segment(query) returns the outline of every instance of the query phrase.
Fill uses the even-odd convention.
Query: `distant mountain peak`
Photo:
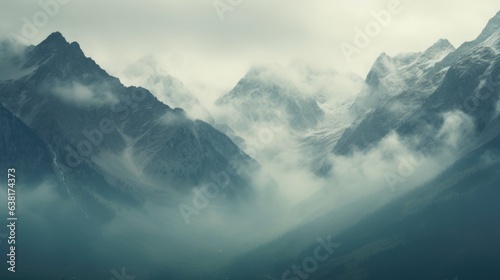
[[[68,43],[64,37],[60,32],[52,32],[47,38],[41,42],[38,46],[47,46],[53,48],[58,48],[63,47],[68,45]]]
[[[27,61],[24,67],[26,68],[35,67],[39,77],[45,77],[49,72],[60,71],[59,78],[64,77],[73,78],[79,75],[85,75],[90,72],[108,77],[109,75],[94,61],[90,58],[86,57],[78,42],[73,42],[69,43],[60,32],[54,32],[37,45],[31,48],[27,56]]]
[[[252,65],[246,73],[245,76],[245,78],[249,78],[251,77],[255,78],[267,71],[272,71],[273,66],[278,67],[274,65],[269,65],[255,64],[257,65]]]
[[[433,49],[455,49],[455,48],[449,41],[449,40],[441,38],[442,39],[440,39],[430,47],[427,50],[427,51]]]
[[[70,45],[63,36],[60,32],[55,32],[50,34],[47,38],[34,47],[32,53],[32,61],[26,66],[32,66],[45,61],[50,58],[57,53],[65,49]]]
[[[446,39],[440,39],[430,47],[423,52],[422,56],[423,58],[428,59],[436,59],[441,60],[443,59],[445,55],[447,55],[455,50],[455,47]]]
[[[35,47],[40,53],[40,55],[44,55],[49,54],[55,52],[59,52],[63,50],[69,50],[76,54],[80,54],[84,56],[83,52],[78,42],[73,42],[69,43],[60,32],[53,32],[44,40]]]
[[[380,83],[380,78],[389,74],[390,72],[391,67],[392,63],[392,57],[391,57],[384,52],[382,52],[378,57],[374,63],[365,80],[366,83],[372,86],[376,86]]]
[[[409,65],[418,60],[423,61],[439,59],[442,59],[444,55],[446,55],[455,50],[455,47],[446,39],[440,39],[430,47],[423,52],[407,53],[399,54],[395,56],[391,56],[384,52],[380,54],[374,63],[370,72],[366,79],[370,81],[375,73],[378,76],[385,76],[392,72],[398,71],[398,67],[405,67]]]
[[[64,37],[61,32],[57,31],[53,32],[45,39],[61,39],[65,41],[66,41]]]
[[[174,78],[164,70],[161,65],[158,58],[152,54],[147,55],[143,56],[136,61],[125,68],[124,72],[125,76],[131,79],[143,76],[151,77],[154,76],[157,78],[160,76],[170,79]]]

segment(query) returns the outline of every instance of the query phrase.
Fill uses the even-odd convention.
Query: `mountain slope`
[[[52,170],[52,161],[51,156],[44,142],[18,119],[7,110],[0,104],[0,170],[6,170],[12,168],[16,168],[18,179],[26,183],[34,181],[40,180],[42,176],[50,174]]]
[[[350,110],[357,120],[343,134],[334,149],[334,153],[345,154],[351,152],[353,148],[364,149],[374,144],[384,137],[390,130],[397,126],[414,111],[418,109],[421,103],[434,92],[441,82],[448,69],[437,66],[435,62],[439,61],[455,48],[446,40],[440,40],[424,52],[397,56],[393,58],[383,53],[374,64],[366,79],[366,84],[353,104]]]

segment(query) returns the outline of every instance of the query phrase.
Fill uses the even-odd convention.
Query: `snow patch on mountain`
[[[366,79],[366,84],[353,105],[353,113],[357,116],[362,116],[371,110],[384,105],[386,101],[391,98],[399,95],[409,88],[419,86],[419,91],[424,95],[430,95],[438,86],[440,81],[444,76],[446,69],[436,69],[436,64],[446,57],[447,55],[455,50],[453,46],[448,40],[440,39],[434,44],[422,53],[416,53],[402,54],[392,57],[383,52],[375,62]],[[431,82],[436,79],[438,82]]]

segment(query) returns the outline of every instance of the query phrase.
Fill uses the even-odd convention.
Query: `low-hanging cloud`
[[[25,69],[23,66],[26,61],[25,60],[26,46],[23,45],[13,40],[8,39],[0,37],[0,81],[2,80],[17,79],[29,73],[32,69]]]
[[[117,98],[110,92],[104,89],[106,87],[91,87],[83,85],[77,82],[72,82],[72,83],[56,86],[51,90],[53,94],[61,99],[70,103],[77,106],[98,106],[114,104],[119,102],[118,98]]]

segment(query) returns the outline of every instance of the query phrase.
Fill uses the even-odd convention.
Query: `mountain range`
[[[31,253],[23,248],[30,266],[45,270],[51,278],[70,277],[61,269],[38,260],[54,250],[65,254],[47,256],[47,262],[62,261],[89,279],[95,279],[109,265],[127,261],[146,279],[187,279],[200,280],[223,279],[449,279],[458,275],[465,279],[497,279],[499,258],[498,188],[500,159],[500,17],[500,11],[489,22],[477,38],[456,48],[447,39],[441,39],[422,52],[390,56],[384,53],[378,57],[364,80],[352,74],[303,65],[275,66],[253,66],[229,91],[222,93],[211,112],[176,78],[157,70],[155,58],[147,57],[127,69],[126,75],[142,87],[126,86],[85,55],[78,43],[70,43],[57,31],[35,46],[22,46],[7,42],[0,43],[0,169],[16,168],[21,189],[47,203],[28,205],[28,194],[25,207],[39,210],[26,213],[26,227],[40,235],[47,233],[52,243],[46,246],[37,238],[25,241],[38,249]],[[309,192],[295,205],[282,195],[292,193],[295,179]],[[50,192],[38,191],[44,184],[53,184],[60,200],[48,199]],[[191,216],[206,215],[196,223],[188,222],[183,209]],[[95,272],[72,259],[79,257],[89,265],[99,265]],[[372,178],[387,178],[385,192],[380,192],[379,182]],[[67,205],[76,205],[82,216],[71,215]],[[29,278],[35,278],[38,272],[25,270]],[[46,210],[54,216],[35,216]],[[433,175],[429,179],[421,174],[421,169]],[[73,249],[90,250],[74,254]],[[344,182],[342,177],[357,176]]]
[[[497,236],[500,229],[495,216],[500,210],[494,198],[498,195],[500,139],[500,55],[500,11],[474,41],[468,42],[456,49],[446,40],[442,39],[422,53],[403,54],[393,57],[383,54],[376,60],[365,81],[365,85],[349,109],[354,119],[344,132],[331,152],[337,157],[345,157],[354,153],[368,153],[390,134],[395,133],[411,144],[414,149],[430,156],[441,151],[447,145],[456,145],[455,153],[444,161],[442,171],[431,180],[391,201],[367,216],[357,212],[366,205],[380,198],[381,194],[368,196],[340,210],[325,214],[235,259],[229,267],[210,279],[225,277],[231,279],[467,279],[492,279],[500,277],[495,265],[499,262]],[[318,240],[329,237],[337,244],[330,256],[317,260]],[[443,137],[444,128],[451,122],[459,137],[450,142]],[[434,144],[429,150],[423,147],[426,141]],[[460,136],[465,143],[455,143]]]

